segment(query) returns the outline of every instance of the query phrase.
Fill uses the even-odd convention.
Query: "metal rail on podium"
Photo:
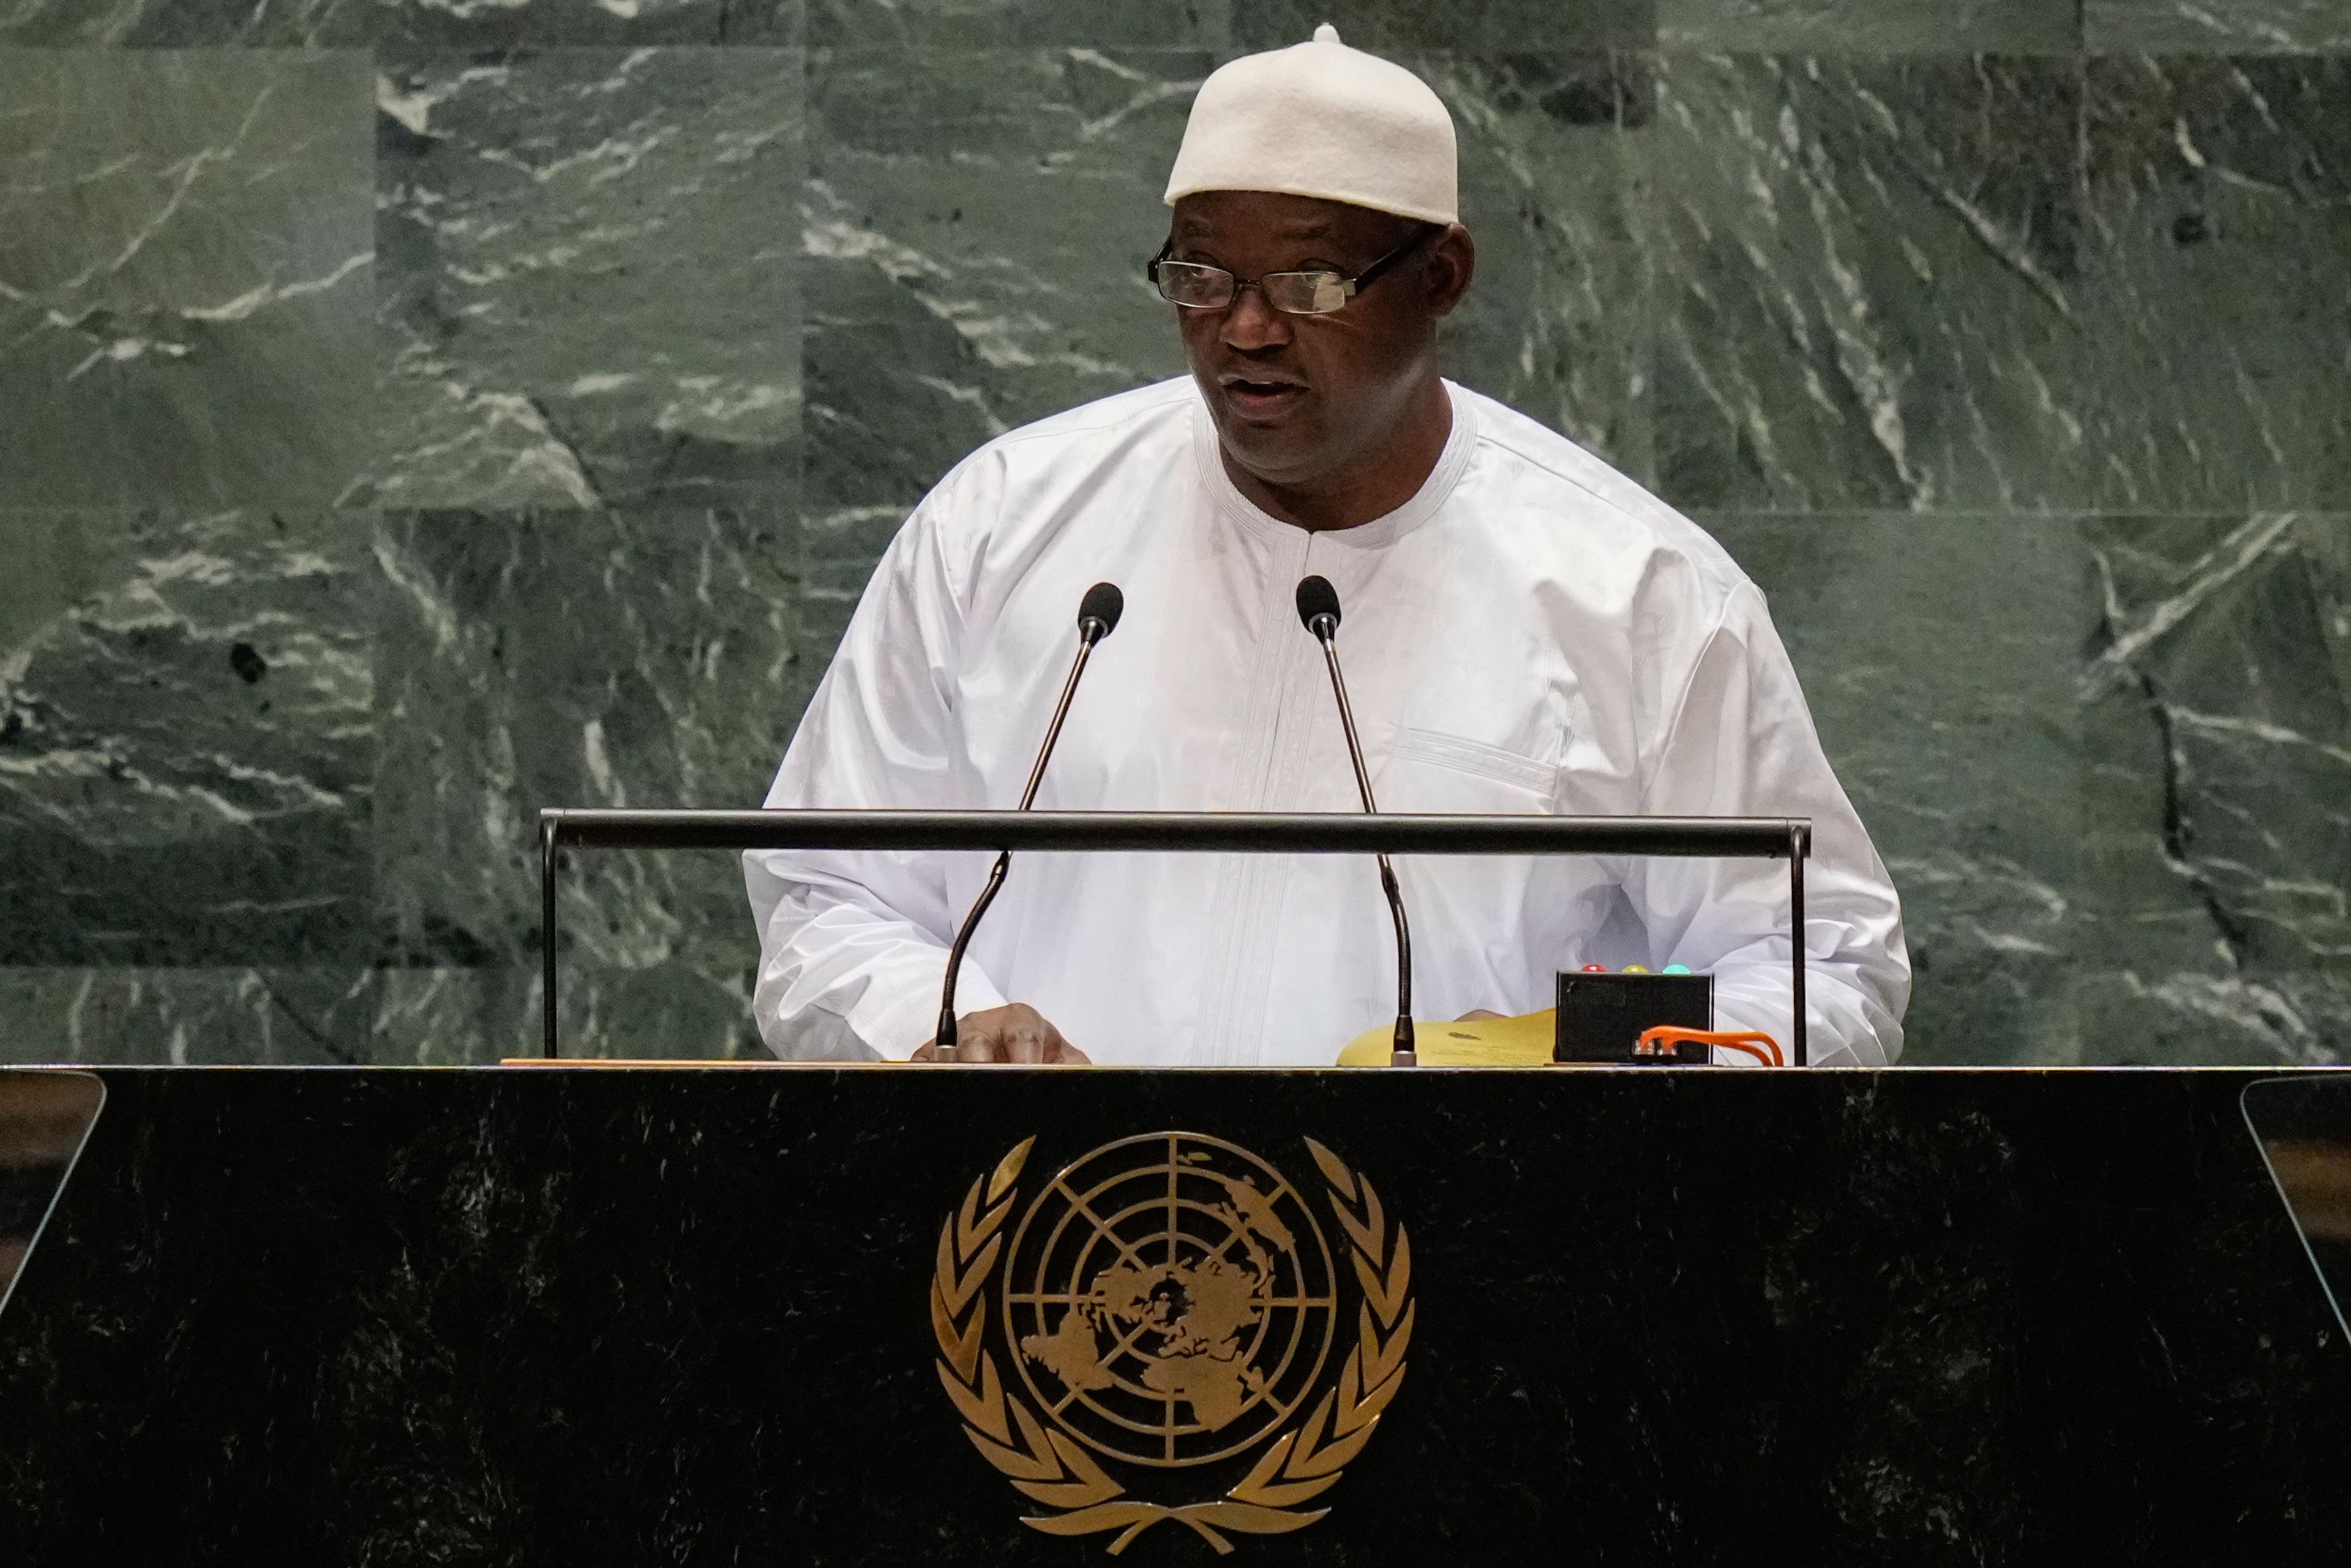
[[[1168,852],[1312,854],[1562,855],[1785,859],[1790,866],[1792,1064],[1807,1065],[1803,866],[1811,843],[1812,821],[1802,818],[1476,816],[1425,814],[1282,814],[749,810],[745,810],[547,809],[540,813],[544,1058],[559,1059],[557,869],[561,848],[684,850]]]

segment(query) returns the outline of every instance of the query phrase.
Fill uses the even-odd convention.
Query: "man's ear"
[[[1475,245],[1468,230],[1458,223],[1450,225],[1432,245],[1422,270],[1426,302],[1432,316],[1441,317],[1450,314],[1466,296],[1474,277],[1476,263]]]

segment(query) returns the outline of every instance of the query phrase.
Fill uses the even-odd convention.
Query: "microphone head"
[[[1123,597],[1120,588],[1109,582],[1098,582],[1089,589],[1081,600],[1078,619],[1081,635],[1085,632],[1089,622],[1098,623],[1100,630],[1092,634],[1093,640],[1099,641],[1113,631],[1123,613]]]
[[[1334,588],[1321,575],[1309,575],[1299,581],[1296,591],[1296,605],[1301,621],[1307,630],[1319,637],[1322,634],[1315,625],[1318,619],[1328,616],[1332,630],[1335,629],[1341,619],[1340,602]]]

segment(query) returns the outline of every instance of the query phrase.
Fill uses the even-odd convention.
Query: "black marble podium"
[[[581,1067],[494,1070],[131,1070],[105,1071],[109,1104],[0,1324],[0,1563],[1056,1563],[1106,1560],[1116,1532],[1049,1535],[1021,1521],[1082,1511],[1082,1465],[1060,1461],[1051,1377],[998,1336],[1005,1286],[980,1281],[947,1321],[980,1314],[1003,1396],[1034,1407],[1039,1430],[988,1457],[950,1393],[935,1293],[1014,1231],[1061,1168],[1123,1138],[1181,1130],[1215,1181],[1248,1168],[1281,1211],[1227,1259],[1328,1241],[1334,1345],[1281,1442],[1351,1361],[1371,1289],[1409,1291],[1412,1328],[1385,1413],[1302,1511],[1328,1515],[1291,1534],[1219,1530],[1238,1563],[2316,1563],[2339,1562],[2351,1536],[2351,1354],[2246,1127],[2238,1071],[1181,1072],[797,1067],[645,1071]],[[1111,1464],[1122,1498],[1176,1506],[1242,1485],[1262,1453],[1187,1469]],[[1120,1563],[1217,1562],[1207,1535],[1169,1518],[1135,1534]],[[1354,1270],[1336,1189],[1382,1204],[1374,1276]],[[1001,1456],[1035,1448],[1062,1479],[1024,1497]],[[1367,1333],[1392,1347],[1402,1295]],[[1397,1227],[1409,1233],[1409,1284],[1395,1279]],[[987,1179],[1035,1138],[1000,1193]]]

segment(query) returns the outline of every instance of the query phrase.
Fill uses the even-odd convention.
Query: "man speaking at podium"
[[[961,462],[914,510],[883,559],[766,798],[769,808],[1007,809],[1017,805],[1071,662],[1080,599],[1099,580],[1123,589],[1124,614],[1093,653],[1035,802],[1039,810],[1348,812],[1361,805],[1321,646],[1293,606],[1301,578],[1327,578],[1345,611],[1337,641],[1380,809],[1405,812],[1810,816],[1815,824],[1805,936],[1813,1061],[1880,1065],[1897,1054],[1909,977],[1895,890],[1826,760],[1762,597],[1716,543],[1655,497],[1563,437],[1437,373],[1437,326],[1470,287],[1476,252],[1458,217],[1455,131],[1441,100],[1412,73],[1345,46],[1327,25],[1311,43],[1228,62],[1200,88],[1166,192],[1173,229],[1151,273],[1183,339],[1191,376],[1098,401],[995,439]],[[1318,1065],[1394,1013],[1396,956],[1374,870],[1357,856],[1030,853],[1019,857],[959,975],[961,1059],[1173,1065]],[[1552,1004],[1559,969],[1680,964],[1716,977],[1716,1027],[1790,1035],[1789,894],[1782,865],[1738,860],[1420,857],[1399,867],[1421,1017],[1530,1012]],[[987,877],[987,855],[751,852],[745,873],[763,952],[753,1005],[770,1049],[791,1057],[930,1056],[948,944]]]

